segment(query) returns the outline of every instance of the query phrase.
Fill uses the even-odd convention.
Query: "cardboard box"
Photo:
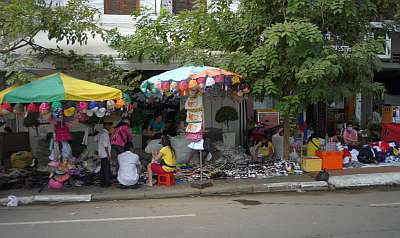
[[[322,163],[323,163],[321,158],[316,156],[312,156],[314,157],[306,157],[302,159],[302,167],[303,171],[308,172],[316,172],[321,171],[322,167]]]

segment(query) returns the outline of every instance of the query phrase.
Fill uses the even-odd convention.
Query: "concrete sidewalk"
[[[328,184],[325,182],[317,182],[309,175],[293,176],[283,176],[264,179],[237,179],[213,180],[213,186],[202,189],[192,188],[189,183],[180,184],[170,187],[152,187],[142,186],[136,189],[122,189],[115,187],[107,188],[103,188],[95,186],[87,187],[75,187],[58,191],[46,189],[39,194],[37,189],[28,190],[24,189],[12,190],[0,190],[0,203],[4,205],[8,201],[7,196],[14,195],[23,203],[46,203],[69,202],[96,201],[123,200],[152,199],[177,197],[208,196],[261,193],[276,192],[291,192],[328,190]]]
[[[178,197],[209,196],[247,194],[281,192],[292,192],[323,191],[339,189],[351,189],[365,187],[395,185],[400,185],[400,172],[391,172],[392,169],[383,174],[381,169],[376,170],[382,173],[372,173],[371,169],[365,170],[369,173],[362,174],[363,170],[359,170],[337,172],[332,172],[328,182],[317,182],[314,178],[315,174],[310,174],[274,177],[265,179],[236,179],[214,180],[213,186],[202,189],[193,188],[190,184],[186,183],[180,184],[170,187],[152,187],[142,186],[136,189],[121,189],[116,187],[106,188],[96,187],[98,186],[68,188],[58,191],[46,189],[40,193],[35,189],[30,189],[0,190],[0,204],[5,205],[8,200],[7,198],[10,194],[16,196],[21,204],[42,203],[52,204],[64,202],[84,202],[95,201],[128,200],[155,199]]]

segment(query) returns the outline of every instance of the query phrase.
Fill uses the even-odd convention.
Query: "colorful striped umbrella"
[[[146,92],[149,88],[153,89],[156,88],[157,90],[157,85],[160,85],[161,83],[166,81],[179,83],[182,81],[189,81],[190,79],[194,79],[210,77],[223,76],[234,77],[240,78],[240,75],[226,70],[214,67],[206,66],[186,66],[171,70],[158,75],[152,77],[141,84],[141,91]],[[153,94],[159,94],[153,90]],[[213,85],[208,85],[211,86]]]
[[[12,91],[21,86],[21,84],[15,84],[5,89],[0,92],[0,103],[4,102],[3,101],[3,99],[5,95],[6,94]]]
[[[29,83],[14,89],[4,95],[3,101],[11,103],[49,102],[52,102],[64,100],[81,101],[102,101],[119,99],[123,97],[121,90],[110,87],[97,84],[83,80],[77,79],[62,73],[56,73],[38,79]]]

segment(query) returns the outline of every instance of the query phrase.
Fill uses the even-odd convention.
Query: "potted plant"
[[[233,107],[229,106],[224,106],[219,109],[216,114],[215,118],[216,122],[220,123],[224,123],[226,125],[227,131],[223,133],[223,140],[225,145],[230,146],[234,146],[235,144],[235,139],[236,137],[235,132],[230,132],[229,128],[229,122],[238,120],[238,114],[237,110]]]

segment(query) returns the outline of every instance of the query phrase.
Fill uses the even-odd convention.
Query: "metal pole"
[[[203,175],[202,160],[202,151],[201,149],[199,155],[200,153],[200,183],[203,184]]]

